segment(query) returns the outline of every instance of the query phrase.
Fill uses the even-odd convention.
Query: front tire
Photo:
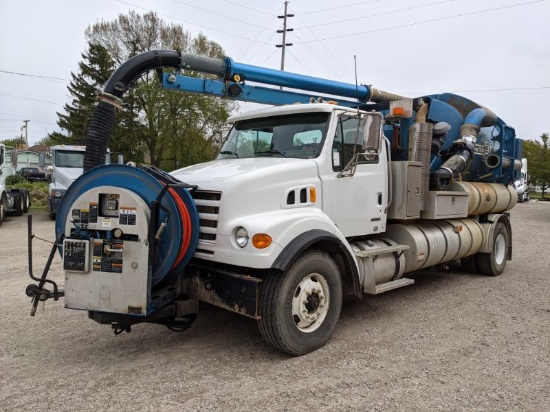
[[[505,268],[510,242],[510,237],[505,225],[501,222],[497,222],[493,235],[492,253],[477,253],[477,262],[481,273],[490,276],[497,276],[502,274]]]
[[[261,334],[267,342],[276,348],[290,355],[302,355],[322,347],[330,338],[340,316],[343,297],[343,291],[341,274],[336,264],[328,254],[318,251],[313,251],[305,254],[296,261],[289,270],[283,273],[273,271],[266,274],[261,285],[259,306],[261,318],[258,323]]]

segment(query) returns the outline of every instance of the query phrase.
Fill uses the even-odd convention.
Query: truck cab
[[[52,165],[47,168],[51,172],[48,190],[48,208],[50,219],[55,221],[62,198],[67,189],[83,172],[83,166],[85,150],[85,146],[63,145],[56,145],[51,148],[52,156]]]
[[[388,200],[388,162],[386,148],[380,134],[380,114],[363,112],[327,103],[302,105],[293,105],[263,109],[232,117],[228,120],[234,124],[216,160],[171,172],[176,178],[198,187],[195,200],[202,211],[200,240],[196,256],[235,265],[243,265],[243,258],[249,267],[270,268],[285,247],[309,229],[323,230],[341,239],[384,232],[386,223]],[[244,239],[254,233],[263,233],[277,242],[261,253]],[[209,213],[208,201],[201,205],[202,193],[217,194],[217,213]]]

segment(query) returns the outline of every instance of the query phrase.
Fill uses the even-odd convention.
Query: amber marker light
[[[405,111],[403,107],[397,107],[393,108],[393,115],[398,116],[403,116],[405,115]]]
[[[316,188],[314,187],[310,187],[309,189],[310,195],[310,199],[311,203],[315,203],[316,201]]]
[[[261,234],[255,234],[253,237],[252,242],[253,246],[257,248],[258,249],[264,249],[270,246],[272,242],[272,240],[270,236],[269,235],[260,233]]]

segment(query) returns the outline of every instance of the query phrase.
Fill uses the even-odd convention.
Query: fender
[[[508,212],[501,214],[487,214],[487,223],[481,223],[484,235],[484,240],[481,248],[478,252],[487,253],[492,252],[493,238],[494,234],[494,230],[496,223],[501,222],[505,225],[509,238],[509,247],[507,251],[507,260],[512,260],[512,230]]]
[[[360,284],[359,273],[355,258],[346,245],[335,235],[323,230],[315,229],[303,233],[291,241],[282,251],[271,266],[272,269],[286,270],[296,261],[303,251],[311,246],[322,242],[324,245],[322,250],[341,253],[344,257],[346,262],[350,269],[354,287],[355,294],[360,298],[362,297],[362,289]]]

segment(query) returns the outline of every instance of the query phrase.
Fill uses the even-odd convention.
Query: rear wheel
[[[261,318],[258,322],[260,331],[265,340],[276,348],[291,355],[302,355],[319,348],[328,341],[335,327],[340,315],[343,297],[342,279],[338,267],[328,254],[318,251],[314,251],[303,255],[286,273],[270,272],[264,277],[261,287],[259,304]]]
[[[22,194],[24,197],[24,206],[23,211],[24,213],[28,213],[30,209],[31,205],[30,193],[26,190],[24,190],[23,189]]]
[[[0,225],[1,227],[4,219],[4,212],[5,212],[3,200],[0,197]]]
[[[477,261],[481,273],[490,276],[497,276],[503,273],[506,264],[507,256],[510,243],[509,234],[505,225],[501,222],[497,222],[493,235],[492,253],[477,253]]]
[[[479,267],[477,261],[477,257],[476,255],[472,255],[461,259],[460,260],[462,268],[467,272],[472,273],[479,273]]]
[[[21,192],[11,193],[14,198],[14,205],[13,214],[16,216],[20,216],[23,214],[24,206],[24,197],[23,192],[19,191]]]

